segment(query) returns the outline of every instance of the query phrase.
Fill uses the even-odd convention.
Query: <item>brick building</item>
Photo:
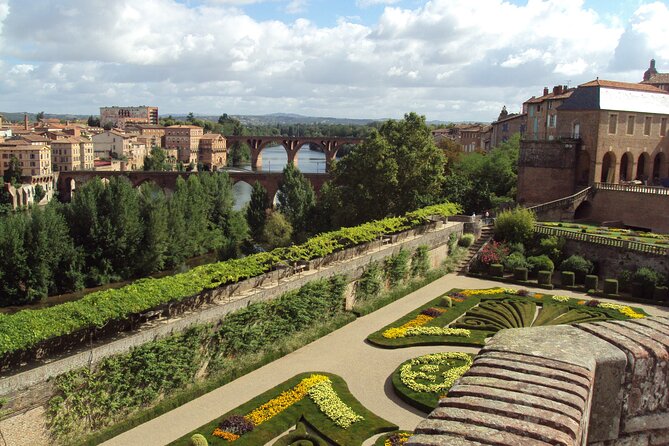
[[[204,135],[204,131],[201,127],[190,125],[174,125],[165,128],[165,148],[170,157],[175,156],[177,160],[185,165],[193,164],[197,166],[198,160],[198,156],[200,141]]]
[[[61,172],[85,170],[94,170],[94,148],[93,141],[83,138],[77,138],[71,137],[64,139],[54,140],[51,142],[53,170]]]
[[[138,124],[126,127],[126,132],[137,136],[137,140],[144,143],[149,149],[153,147],[164,147],[165,137],[165,127],[159,125],[143,124]]]
[[[571,96],[575,89],[562,85],[554,86],[551,92],[546,86],[541,97],[533,97],[523,104],[523,110],[527,110],[527,126],[524,138],[530,140],[552,140],[566,135],[558,134],[557,127],[558,114],[557,109],[563,102]]]
[[[10,162],[13,156],[18,160],[22,173],[22,177],[50,176],[52,173],[51,150],[49,146],[45,144],[30,144],[19,141],[0,145],[0,176],[2,176],[9,166]]]
[[[614,183],[635,180],[648,184],[657,184],[663,179],[669,178],[669,139],[667,135],[667,120],[669,116],[669,93],[651,85],[609,81],[598,79],[578,86],[556,109],[556,124],[554,128],[550,127],[543,134],[540,129],[536,137],[522,139],[519,161],[518,200],[525,204],[538,204],[567,196],[594,182]]]
[[[492,129],[491,125],[475,124],[457,124],[449,127],[433,130],[431,133],[436,143],[445,138],[451,139],[461,145],[464,152],[486,151],[490,149]]]
[[[655,60],[651,59],[649,67],[644,74],[642,84],[651,85],[666,91],[669,92],[669,73],[659,73],[655,66]]]
[[[149,124],[158,125],[158,107],[150,106],[124,107],[112,106],[114,107],[100,107],[100,125],[105,126],[110,125],[114,127],[124,128],[127,124]]]
[[[199,162],[204,165],[207,170],[213,171],[226,166],[227,162],[227,145],[226,140],[222,135],[209,133],[203,135],[199,142]]]
[[[522,137],[525,133],[527,126],[527,115],[526,111],[519,113],[508,113],[504,106],[497,120],[491,124],[490,146],[493,148],[506,141],[512,136],[518,132]]]

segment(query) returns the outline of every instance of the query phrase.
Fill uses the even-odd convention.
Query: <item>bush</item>
[[[468,233],[462,235],[458,242],[458,246],[460,246],[466,248],[470,247],[474,242],[475,238],[474,234]]]
[[[561,282],[562,286],[571,287],[575,286],[575,276],[574,272],[570,271],[562,271],[561,274]]]
[[[378,262],[371,262],[365,270],[356,284],[356,299],[362,301],[376,296],[381,292],[383,284],[382,283],[382,272]]]
[[[542,270],[537,273],[538,284],[543,285],[551,285],[552,281],[552,272],[550,271],[546,271]]]
[[[656,286],[661,286],[665,280],[664,276],[651,268],[645,267],[641,267],[632,275],[632,283],[638,283],[641,287],[641,295],[637,297],[643,297],[649,299],[653,298],[654,290]]]
[[[527,268],[516,268],[514,271],[514,279],[516,280],[523,281],[527,281],[528,279],[528,272]]]
[[[498,277],[503,277],[504,267],[503,265],[499,264],[491,264],[489,268],[490,274],[491,276]]]
[[[386,259],[385,264],[385,271],[386,279],[388,280],[391,287],[397,286],[407,278],[409,271],[409,252],[402,247],[398,253]]]
[[[586,274],[585,279],[584,287],[586,291],[588,290],[592,290],[597,291],[598,285],[598,276],[594,275],[587,275]]]
[[[532,273],[536,274],[540,271],[547,271],[554,272],[554,264],[552,260],[548,256],[544,255],[539,255],[541,256],[536,256],[527,258],[527,262]]]
[[[503,263],[509,252],[508,248],[505,244],[492,241],[484,246],[478,258],[479,262],[483,265],[488,266],[495,263]]]
[[[590,274],[593,270],[593,263],[579,255],[572,255],[560,264],[560,271],[569,271],[574,273],[576,279],[579,283],[583,281],[586,275]]]
[[[420,245],[415,251],[412,257],[411,262],[411,276],[413,277],[424,276],[430,268],[428,249],[428,247],[424,245]]]
[[[519,253],[524,255],[525,253],[525,246],[521,243],[510,243],[508,246],[510,253]]]
[[[654,289],[653,295],[653,299],[657,301],[663,301],[669,299],[669,288],[662,286],[656,286]]]
[[[619,273],[618,279],[620,290],[628,292],[629,290],[630,292],[630,286],[632,282],[632,280],[633,272],[629,270],[624,270]]]
[[[517,268],[529,268],[529,265],[523,254],[518,252],[514,252],[504,259],[503,263],[506,270],[509,271],[513,271]]]
[[[190,443],[191,441],[191,446],[208,446],[208,443],[205,437],[201,434],[195,434],[191,436]]]
[[[562,258],[565,243],[565,239],[561,237],[553,236],[548,236],[540,240],[538,246],[535,251],[539,255],[545,255],[549,257],[555,263],[559,262]]]
[[[618,295],[619,290],[618,287],[619,285],[618,280],[614,279],[607,279],[604,281],[603,288],[603,293],[606,295]]]
[[[528,241],[533,237],[536,218],[532,210],[520,207],[514,209],[501,212],[498,216],[495,223],[495,239],[510,243],[524,243]]]
[[[451,297],[447,296],[444,296],[441,300],[440,304],[441,306],[449,308],[452,307],[452,301]]]

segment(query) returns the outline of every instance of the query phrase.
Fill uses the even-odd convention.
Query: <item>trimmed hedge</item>
[[[460,206],[450,203],[445,203],[424,208],[404,215],[366,223],[359,226],[329,232],[313,237],[303,244],[252,255],[244,258],[200,266],[184,273],[158,279],[142,279],[124,287],[92,293],[79,300],[37,310],[23,310],[11,315],[0,314],[0,356],[30,349],[42,342],[84,330],[103,327],[111,321],[128,319],[132,314],[139,314],[165,304],[178,302],[207,290],[233,283],[266,273],[276,265],[323,257],[336,251],[378,239],[382,235],[395,233],[416,227],[431,221],[433,216],[447,217],[460,211]]]
[[[618,280],[616,279],[605,279],[604,282],[603,287],[603,291],[604,295],[618,295],[619,289],[618,285]]]
[[[561,285],[567,287],[573,287],[575,284],[575,273],[572,271],[562,271],[561,274]]]
[[[598,285],[598,276],[594,275],[586,275],[585,278],[584,287],[586,291],[591,290],[597,291]]]
[[[537,276],[538,284],[543,285],[550,285],[552,282],[552,272],[550,271],[538,271]]]
[[[515,280],[526,281],[528,280],[528,269],[526,268],[515,268],[514,271],[514,278]]]
[[[489,268],[490,274],[491,275],[495,277],[503,277],[504,267],[502,264],[491,264]]]

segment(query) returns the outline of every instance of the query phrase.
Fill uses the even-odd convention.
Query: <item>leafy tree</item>
[[[168,205],[168,225],[169,241],[167,253],[167,259],[168,265],[173,266],[179,265],[186,259],[187,229],[186,215],[188,211],[188,194],[185,180],[181,176],[176,180],[175,190],[170,199]]]
[[[10,159],[9,164],[4,173],[3,179],[5,183],[10,183],[15,186],[21,184],[22,169],[19,161],[16,157],[12,155]]]
[[[99,118],[95,118],[91,115],[90,115],[87,121],[87,125],[90,127],[100,127],[100,120]]]
[[[0,219],[0,301],[4,305],[20,304],[29,302],[28,297],[29,293],[27,281],[31,274],[28,262],[28,248],[25,243],[25,239],[28,227],[28,220],[25,214],[16,214]]]
[[[151,150],[149,155],[145,157],[144,161],[143,170],[146,171],[167,171],[171,170],[171,166],[167,161],[167,154],[165,150],[157,146],[153,146]]]
[[[501,241],[505,241],[509,243],[520,243],[524,244],[532,239],[534,232],[534,227],[536,222],[536,218],[533,211],[520,207],[515,208],[515,209],[504,211],[498,215],[495,224],[495,238]]]
[[[168,212],[167,201],[164,193],[158,186],[153,183],[145,183],[140,187],[139,194],[140,215],[143,225],[142,239],[140,243],[141,248],[138,258],[138,272],[143,275],[162,270],[165,265],[169,234],[168,229]]]
[[[252,187],[250,202],[246,210],[246,218],[252,238],[256,241],[260,241],[261,239],[267,216],[266,212],[268,208],[268,200],[267,191],[257,180]]]
[[[45,197],[46,193],[46,192],[43,187],[39,184],[37,184],[34,189],[34,203],[38,203]]]
[[[449,138],[443,138],[437,143],[437,147],[442,150],[446,161],[445,168],[447,173],[452,172],[453,168],[457,164],[464,152],[463,151],[462,145],[453,140]]]
[[[223,260],[224,259],[240,257],[241,253],[240,247],[244,241],[248,239],[249,235],[249,228],[243,213],[238,211],[232,211],[226,219],[224,227],[226,237],[224,241],[218,249],[219,255],[219,259]]]
[[[36,120],[39,121],[40,121],[44,119],[45,113],[44,111],[40,111],[40,112],[36,114]]]
[[[340,194],[340,189],[334,187],[328,180],[322,187],[316,205],[312,214],[311,225],[314,233],[326,232],[342,225],[338,224],[338,214],[343,208],[342,200]]]
[[[307,224],[315,205],[315,194],[312,185],[304,176],[294,164],[288,163],[283,171],[283,177],[277,194],[278,204],[278,210],[287,218],[295,232],[300,236],[304,236],[307,228]]]
[[[193,123],[195,119],[193,112],[189,112],[186,118],[187,121],[191,123]]]
[[[293,229],[291,225],[281,212],[277,211],[271,213],[267,219],[263,232],[263,239],[270,249],[271,248],[287,246],[291,243]]]

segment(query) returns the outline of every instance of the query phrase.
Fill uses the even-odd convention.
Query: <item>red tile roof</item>
[[[579,85],[579,87],[591,87],[595,86],[600,87],[616,89],[620,89],[638,91],[643,91],[655,93],[668,94],[668,93],[654,86],[646,84],[634,83],[621,82],[617,81],[612,81],[596,79],[592,81]]]

